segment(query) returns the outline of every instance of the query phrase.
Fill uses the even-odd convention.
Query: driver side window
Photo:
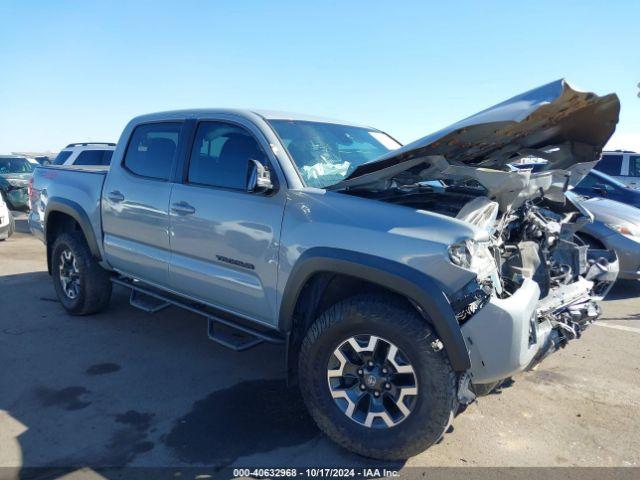
[[[249,160],[256,160],[265,165],[267,158],[257,141],[251,133],[242,127],[232,124],[221,122],[202,122],[198,125],[191,153],[188,172],[188,182],[193,184],[242,190],[246,189],[249,171]]]

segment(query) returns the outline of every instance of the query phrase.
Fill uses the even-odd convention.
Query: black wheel
[[[456,376],[439,341],[431,328],[413,308],[393,296],[377,295],[360,295],[337,303],[319,317],[308,331],[301,347],[299,362],[300,387],[307,407],[318,425],[331,439],[349,450],[368,457],[386,460],[405,459],[424,450],[439,440],[447,428],[457,408],[456,389]]]
[[[106,307],[110,299],[112,286],[108,272],[100,267],[96,260],[92,255],[82,235],[76,232],[71,233],[63,233],[56,238],[52,250],[52,273],[55,290],[60,301],[66,310],[73,315],[86,315],[98,312]]]

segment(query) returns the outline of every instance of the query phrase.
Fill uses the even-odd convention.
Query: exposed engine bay
[[[476,227],[472,238],[458,238],[447,247],[449,261],[473,274],[465,286],[446,295],[457,318],[471,361],[470,378],[473,385],[491,384],[533,366],[546,356],[580,334],[599,314],[597,303],[608,291],[617,277],[618,263],[615,253],[591,248],[581,240],[579,229],[593,218],[570,190],[584,178],[597,162],[618,121],[620,104],[616,94],[602,95],[575,90],[562,79],[517,96],[392,151],[373,161],[360,165],[344,179],[330,188],[337,191],[450,217]],[[543,167],[535,169],[518,167],[533,164]]]
[[[596,302],[607,293],[617,276],[617,260],[614,252],[589,248],[576,233],[586,223],[591,221],[590,214],[572,201],[571,193],[567,191],[570,173],[562,171],[546,172],[537,178],[529,172],[486,170],[481,175],[492,180],[487,188],[478,181],[477,170],[469,168],[469,176],[457,174],[452,177],[440,175],[438,180],[425,181],[422,175],[417,183],[407,182],[407,175],[381,187],[348,189],[346,193],[449,216],[472,224],[487,233],[486,240],[481,242],[465,242],[451,247],[450,254],[452,262],[475,271],[477,278],[450,300],[460,324],[464,324],[492,298],[506,299],[515,294],[527,279],[533,280],[541,289],[535,319],[537,326],[530,331],[532,336],[544,334],[546,346],[536,357],[535,363],[573,338],[578,338],[586,326],[600,314]],[[505,196],[507,182],[523,187]],[[560,177],[562,184],[547,180]],[[500,188],[500,194],[492,187],[491,182]],[[545,181],[544,187],[540,187],[539,177]],[[495,181],[505,174],[503,183]]]

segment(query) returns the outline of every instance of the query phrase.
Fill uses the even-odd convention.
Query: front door
[[[276,282],[280,229],[285,203],[285,193],[282,189],[266,194],[248,193],[246,189],[250,158],[269,166],[268,157],[254,134],[239,124],[216,121],[202,121],[197,126],[189,160],[185,170],[183,183],[174,185],[170,201],[171,255],[169,273],[171,288],[178,292],[227,311],[272,325],[276,322]],[[274,168],[269,169],[275,178]]]
[[[178,141],[182,127],[181,122],[165,122],[138,125],[132,134],[121,164],[112,166],[103,188],[102,218],[105,256],[110,265],[120,272],[166,288],[168,284],[168,265],[170,253],[169,236],[169,203],[172,185],[170,181],[172,169],[176,161]]]

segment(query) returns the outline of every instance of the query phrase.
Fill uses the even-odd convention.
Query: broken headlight
[[[449,246],[448,251],[449,257],[451,262],[456,265],[469,270],[477,274],[481,278],[491,275],[496,269],[496,264],[490,249],[488,242],[479,242],[469,239]]]
[[[449,257],[452,263],[463,268],[471,269],[472,257],[472,252],[474,248],[473,244],[476,243],[472,240],[466,240],[449,246],[448,251]]]

